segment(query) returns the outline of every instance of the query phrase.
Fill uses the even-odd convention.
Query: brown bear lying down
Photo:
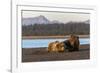
[[[79,41],[79,37],[75,35],[70,35],[69,39],[62,42],[57,41],[49,43],[48,48],[47,47],[48,52],[63,52],[67,49],[69,51],[78,51],[79,49],[79,43],[80,45]]]

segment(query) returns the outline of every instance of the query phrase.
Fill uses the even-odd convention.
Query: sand
[[[83,60],[90,59],[90,45],[88,44],[84,45],[81,45],[79,51],[69,52],[67,50],[64,52],[47,52],[47,48],[45,47],[40,48],[42,47],[39,48],[29,48],[25,49],[27,48],[22,48],[22,61],[23,63],[30,62],[35,62],[50,61],[60,61],[67,60],[65,61],[70,60]]]

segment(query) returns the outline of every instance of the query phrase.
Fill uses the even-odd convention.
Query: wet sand
[[[90,59],[90,45],[88,44],[84,45],[81,45],[79,51],[69,52],[67,50],[64,52],[47,52],[47,48],[45,47],[40,48],[42,47],[39,48],[22,48],[22,61],[23,63],[30,62],[35,62],[50,61],[60,61],[67,60],[65,61],[70,60],[81,60]]]

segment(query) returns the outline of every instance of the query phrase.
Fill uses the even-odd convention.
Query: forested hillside
[[[56,24],[58,23],[52,24],[41,24],[27,25],[22,25],[22,36],[50,36],[65,35],[74,34],[85,35],[83,34],[88,35],[90,32],[90,24],[82,22],[69,22],[67,23],[63,24],[65,23]]]

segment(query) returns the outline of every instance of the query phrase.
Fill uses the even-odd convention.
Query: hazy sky
[[[64,22],[65,23],[71,21],[85,21],[89,19],[90,19],[90,14],[88,13],[77,13],[65,12],[67,13],[63,12],[51,12],[37,11],[22,11],[22,17],[25,18],[32,17],[36,17],[42,15],[44,16],[51,21],[56,20],[61,21],[59,22]]]

